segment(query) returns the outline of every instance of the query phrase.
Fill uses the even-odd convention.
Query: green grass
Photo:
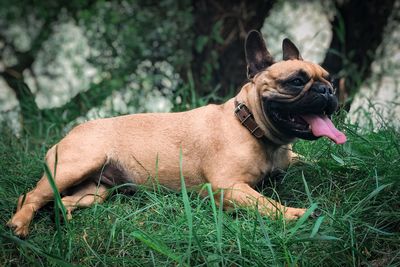
[[[225,213],[210,197],[213,193],[208,185],[204,186],[204,197],[184,189],[180,192],[173,192],[160,186],[145,190],[140,190],[132,196],[113,194],[104,204],[74,211],[73,220],[66,224],[63,219],[63,209],[58,201],[42,209],[33,220],[29,237],[24,240],[15,237],[5,225],[15,209],[18,196],[34,186],[44,169],[42,159],[47,147],[59,139],[59,134],[50,131],[43,140],[24,137],[17,139],[3,129],[0,138],[0,266],[53,266],[86,265],[109,266],[222,266],[400,266],[400,133],[389,127],[377,132],[363,132],[354,125],[344,125],[349,140],[345,145],[337,146],[324,139],[313,142],[300,141],[295,144],[295,150],[304,156],[303,163],[290,167],[281,182],[277,182],[273,188],[264,188],[264,194],[296,207],[320,208],[324,213],[317,219],[301,219],[294,222],[272,221],[253,210],[236,210]],[[184,177],[180,179],[184,185]]]

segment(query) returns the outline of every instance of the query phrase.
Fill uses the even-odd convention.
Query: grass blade
[[[306,242],[313,241],[343,241],[343,240],[339,238],[334,236],[322,235],[318,235],[312,238],[310,237],[301,237],[293,241],[292,243]]]
[[[183,174],[182,150],[182,148],[181,147],[180,151],[179,162],[180,172],[181,186],[181,190],[184,206],[185,214],[186,216],[189,229],[189,237],[187,253],[188,253],[188,263],[190,263],[191,250],[191,246],[193,233],[193,220],[191,208],[186,186]]]
[[[389,184],[385,184],[380,186],[376,188],[369,194],[363,199],[359,201],[356,205],[354,205],[351,209],[344,217],[346,219],[353,214],[358,210],[359,210],[366,204],[368,204],[371,199],[376,196],[383,190],[387,187],[392,185],[391,183]]]
[[[317,234],[321,224],[322,224],[323,221],[325,217],[323,216],[322,216],[318,218],[315,223],[311,233],[310,236],[310,238],[316,237],[314,236]]]
[[[214,223],[215,221],[215,227],[217,235],[217,246],[220,254],[222,257],[222,203],[224,202],[221,202],[220,207],[217,214],[216,204],[214,198],[214,194],[212,190],[211,184],[207,183],[206,186],[207,191],[210,197],[210,200],[213,213]],[[223,201],[223,190],[221,193],[221,200],[219,201]]]
[[[313,204],[313,202],[309,188],[304,175],[304,172],[302,172],[302,178],[305,188],[306,193],[309,200],[310,204]]]
[[[18,246],[22,248],[28,249],[32,251],[38,255],[44,258],[45,258],[51,262],[55,263],[57,266],[61,266],[65,267],[76,266],[72,264],[67,262],[58,256],[53,255],[44,251],[32,244],[28,241],[22,240],[20,238],[13,236],[11,236],[1,233],[0,236],[5,239],[16,244]]]
[[[54,206],[55,220],[57,232],[58,247],[60,255],[64,255],[69,261],[71,255],[72,247],[72,240],[70,236],[68,239],[68,249],[64,249],[65,243],[65,239],[64,241],[61,233],[60,212],[61,212],[64,223],[67,229],[67,233],[70,233],[69,222],[68,224],[66,209],[62,202],[60,193],[56,185],[55,180],[56,174],[56,170],[58,159],[57,147],[56,146],[55,160],[53,174],[54,172],[54,178],[47,164],[44,164],[44,171],[51,187],[53,192],[54,200]]]
[[[319,206],[315,203],[311,205],[311,206],[300,219],[298,219],[294,227],[289,230],[289,238],[292,238],[295,234],[307,220],[311,214],[311,213]]]
[[[220,189],[220,198],[217,221],[216,230],[217,228],[217,235],[218,249],[219,247],[221,258],[222,256],[222,242],[223,224],[223,206],[224,190],[222,189]]]
[[[181,264],[184,266],[189,266],[180,262],[180,257],[173,253],[164,243],[159,240],[158,240],[144,232],[140,230],[138,230],[131,233],[132,236],[146,245],[150,248],[167,257],[171,259],[177,263]]]
[[[277,261],[276,262],[276,257],[271,240],[268,234],[268,232],[265,226],[265,224],[257,208],[256,210],[257,218],[259,222],[260,226],[260,228],[264,236],[264,238],[267,243],[267,245],[269,249],[271,252],[272,257],[274,262],[277,266],[279,265]]]

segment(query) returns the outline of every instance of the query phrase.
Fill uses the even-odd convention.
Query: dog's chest
[[[263,174],[263,177],[272,173],[286,170],[288,167],[290,163],[290,147],[283,146],[273,150],[271,150],[266,152],[267,162],[268,162],[267,167]]]
[[[287,149],[279,149],[275,151],[267,151],[270,153],[266,153],[266,158],[265,163],[260,165],[261,166],[257,181],[254,185],[258,187],[271,186],[271,181],[280,181],[283,176],[285,171],[288,167],[290,163],[290,151]]]

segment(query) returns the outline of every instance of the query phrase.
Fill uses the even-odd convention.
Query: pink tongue
[[[335,127],[330,119],[325,115],[321,116],[315,115],[303,115],[302,117],[311,127],[312,132],[314,136],[318,137],[323,136],[325,136],[329,138],[337,144],[342,144],[346,142],[346,136],[341,132],[337,129]]]

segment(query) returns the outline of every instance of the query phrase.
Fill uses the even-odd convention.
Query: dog
[[[48,150],[45,159],[58,190],[62,195],[62,201],[70,220],[72,211],[78,207],[87,207],[104,201],[109,193],[108,188],[123,183],[145,185],[154,182],[153,177],[157,177],[157,182],[170,189],[179,190],[181,186],[180,175],[182,171],[187,188],[194,188],[208,182],[216,193],[217,201],[223,189],[223,204],[225,208],[236,206],[245,207],[255,207],[262,215],[274,218],[279,215],[288,220],[299,218],[306,212],[305,208],[287,207],[276,201],[262,195],[252,188],[264,177],[275,170],[287,168],[293,159],[291,144],[297,138],[312,140],[325,136],[338,144],[346,142],[346,136],[335,127],[329,118],[339,106],[327,71],[320,66],[303,60],[296,46],[288,38],[282,42],[283,60],[276,63],[268,51],[261,33],[253,30],[246,36],[245,47],[248,81],[235,97],[220,105],[212,104],[181,113],[135,114],[89,121],[76,127],[58,143]],[[45,173],[33,190],[19,197],[16,212],[8,223],[16,235],[24,237],[29,233],[29,225],[36,211],[53,199],[53,190]]]

